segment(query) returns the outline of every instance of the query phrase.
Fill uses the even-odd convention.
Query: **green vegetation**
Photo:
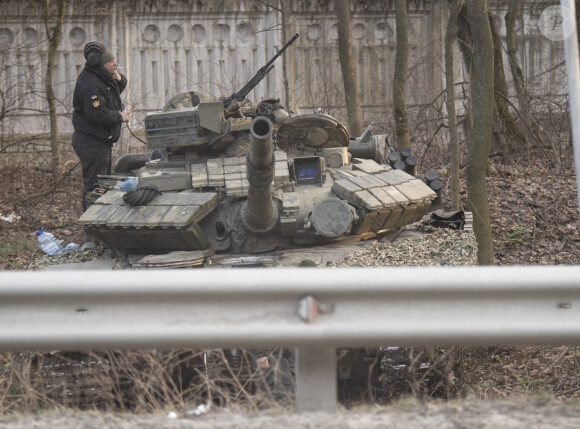
[[[528,228],[523,226],[515,226],[509,231],[505,233],[511,245],[522,245],[533,242],[533,237]]]

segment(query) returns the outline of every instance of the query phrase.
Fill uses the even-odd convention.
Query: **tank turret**
[[[146,144],[151,151],[149,157],[144,157],[142,153],[126,155],[114,165],[113,172],[117,175],[129,175],[149,161],[163,158],[167,153],[180,154],[190,159],[212,156],[238,156],[247,154],[249,143],[249,130],[252,119],[257,116],[267,116],[276,123],[281,123],[289,117],[289,112],[282,107],[278,99],[264,99],[255,107],[246,99],[247,95],[259,84],[274,67],[274,62],[300,37],[297,33],[280,48],[276,49],[276,53],[240,90],[232,92],[231,96],[213,99],[195,91],[189,91],[176,95],[167,102],[161,111],[147,113],[144,119]]]

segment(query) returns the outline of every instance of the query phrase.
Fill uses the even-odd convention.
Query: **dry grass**
[[[40,410],[70,408],[74,409],[144,413],[157,413],[172,410],[184,415],[202,406],[225,408],[235,412],[253,412],[266,409],[291,409],[293,405],[292,391],[281,400],[279,396],[280,387],[269,382],[269,372],[255,368],[249,355],[241,350],[179,350],[167,351],[144,350],[137,351],[26,353],[0,354],[0,412],[36,413]],[[360,396],[347,396],[341,388],[339,402],[348,407],[364,404],[396,404],[409,398],[422,401],[469,399],[483,400],[526,399],[545,397],[568,399],[580,399],[577,347],[558,346],[554,347],[537,346],[533,347],[488,347],[412,348],[400,349],[398,361],[391,365],[383,365],[375,384],[371,388],[376,394],[370,398],[367,380],[348,380],[351,394],[358,385]],[[359,364],[371,371],[368,360],[360,359]]]
[[[242,351],[203,350],[197,351],[178,350],[168,351],[142,350],[135,351],[62,352],[44,353],[29,352],[0,354],[0,412],[36,412],[40,410],[57,408],[92,409],[144,413],[153,413],[169,409],[184,413],[192,410],[201,404],[227,408],[231,410],[255,411],[264,408],[292,406],[291,395],[286,402],[280,402],[267,388],[258,390],[255,386],[267,386],[263,379],[269,373],[265,370],[259,370],[252,365],[248,354]]]

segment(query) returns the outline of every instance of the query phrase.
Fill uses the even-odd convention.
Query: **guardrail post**
[[[320,411],[331,413],[337,412],[337,384],[336,351],[336,347],[301,347],[296,349],[296,404],[297,412]]]

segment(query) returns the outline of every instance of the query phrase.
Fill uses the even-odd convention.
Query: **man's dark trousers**
[[[72,137],[73,147],[80,160],[83,172],[83,196],[82,198],[83,210],[87,209],[86,195],[98,187],[98,175],[106,175],[111,174],[112,151],[112,147],[109,143],[101,141],[93,136],[83,133],[75,132]]]

